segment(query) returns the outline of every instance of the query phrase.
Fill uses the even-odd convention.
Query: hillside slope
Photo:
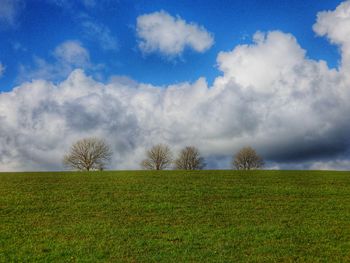
[[[341,262],[350,261],[350,172],[290,171],[255,171],[251,172],[217,171],[184,172],[180,171],[150,172],[141,171],[120,171],[116,172],[72,173],[0,173],[0,262],[20,261],[73,262],[77,261],[174,262],[213,262],[264,262],[274,261]]]

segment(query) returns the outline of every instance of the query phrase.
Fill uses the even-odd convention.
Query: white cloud
[[[15,26],[17,23],[18,16],[24,5],[24,2],[21,0],[0,0],[0,24],[4,24],[6,26]]]
[[[229,52],[220,52],[217,60],[219,68],[224,72],[226,81],[232,78],[238,83],[244,87],[251,87],[265,93],[272,90],[275,81],[279,79],[282,75],[286,76],[290,75],[291,71],[299,64],[304,62],[305,51],[301,49],[296,40],[292,35],[283,33],[279,31],[276,31],[266,34],[259,32],[254,35],[254,45],[242,45]],[[253,72],[254,77],[251,76]]]
[[[82,67],[88,64],[90,59],[89,54],[89,52],[82,46],[80,42],[76,41],[68,40],[57,46],[54,52],[54,55],[57,59],[63,63],[66,63],[74,66],[78,66]]]
[[[122,78],[115,77],[108,83],[102,83],[94,80],[81,70],[74,70],[65,81],[55,84],[42,80],[22,84],[10,92],[0,94],[0,170],[31,170],[62,169],[60,162],[64,153],[72,142],[85,136],[99,136],[107,139],[115,152],[111,169],[135,169],[144,155],[145,149],[153,144],[161,142],[170,144],[174,151],[185,145],[197,145],[209,162],[210,167],[228,168],[231,155],[242,146],[251,145],[269,162],[277,167],[321,167],[319,159],[330,167],[332,159],[346,161],[334,161],[344,169],[349,169],[347,160],[350,144],[349,134],[350,126],[350,71],[344,70],[345,64],[336,69],[330,69],[325,62],[308,59],[305,52],[292,35],[277,31],[258,33],[254,36],[255,42],[250,45],[241,45],[228,52],[220,52],[216,62],[223,74],[215,79],[214,83],[210,88],[203,77],[194,83],[183,83],[161,88]],[[345,38],[341,43],[331,33],[327,34],[331,41],[342,46],[341,54],[343,62],[349,52],[350,44]],[[55,52],[58,61],[68,61],[74,56],[67,52]],[[337,29],[327,25],[327,33]],[[337,16],[338,9],[327,16]],[[319,18],[314,28],[321,27]],[[343,27],[341,22],[334,27]]]
[[[5,71],[5,67],[0,61],[0,79],[2,77]]]
[[[313,27],[314,31],[321,36],[327,36],[331,43],[335,44],[340,46],[342,54],[342,70],[349,71],[350,69],[350,2],[349,0],[342,3],[337,7],[335,11],[326,11],[318,13],[317,18],[317,23]]]
[[[317,16],[317,23],[313,27],[316,33],[322,36],[328,36],[328,37],[332,43],[340,45],[350,45],[350,1],[345,1],[338,6],[335,11],[327,11],[319,12]]]
[[[20,70],[19,81],[24,81],[28,80],[37,79],[58,80],[67,77],[72,70],[76,68],[88,69],[92,67],[92,65],[90,62],[90,56],[88,50],[84,48],[82,44],[78,41],[74,40],[67,40],[56,47],[52,53],[53,62],[50,62],[41,58],[37,57],[34,58],[34,66],[29,66],[21,65]]]
[[[212,34],[208,32],[205,28],[194,23],[189,23],[179,17],[174,17],[163,11],[142,15],[137,18],[137,27],[136,29],[138,38],[140,39],[139,44],[139,48],[145,53],[159,52],[164,55],[172,57],[181,55],[186,47],[190,48],[198,52],[203,52],[210,48],[213,45],[214,41]]]

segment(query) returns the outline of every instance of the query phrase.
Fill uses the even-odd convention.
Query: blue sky
[[[231,167],[232,156],[242,147],[251,146],[265,159],[267,169],[350,169],[350,1],[330,0],[314,1],[248,0],[216,1],[196,0],[188,1],[142,0],[138,1],[124,0],[0,0],[0,171],[39,170],[63,170],[62,157],[73,142],[84,137],[101,137],[107,140],[114,152],[110,169],[139,169],[146,150],[154,144],[167,143],[176,155],[183,147],[194,146],[199,149],[210,168],[227,169]]]
[[[105,65],[99,78],[107,79],[112,75],[126,75],[138,81],[159,85],[167,85],[187,81],[193,81],[204,75],[210,83],[219,73],[216,66],[216,56],[221,51],[227,51],[239,44],[251,42],[253,34],[257,31],[279,30],[291,33],[296,37],[301,46],[307,50],[307,54],[310,58],[326,60],[331,67],[336,67],[339,59],[337,47],[331,45],[323,38],[317,37],[312,30],[312,26],[315,21],[315,15],[318,11],[334,9],[341,1],[328,0],[318,1],[281,1],[277,0],[261,1],[256,0],[244,1],[143,1],[115,1],[109,0],[96,2],[91,1],[86,4],[82,1],[59,1],[29,0],[22,3],[15,18],[14,25],[9,25],[2,21],[0,33],[1,38],[0,47],[0,60],[6,69],[0,81],[0,90],[5,91],[10,90],[22,80],[18,78],[20,65],[34,67],[33,57],[39,57],[48,61],[52,60],[52,53],[56,46],[67,40],[78,40],[90,53],[92,63]],[[215,43],[206,52],[198,53],[188,49],[179,57],[169,59],[165,56],[155,53],[144,55],[138,48],[136,33],[136,20],[139,15],[150,13],[163,10],[173,16],[177,15],[189,22],[194,22],[204,27],[213,34]],[[100,42],[83,30],[81,24],[87,21],[96,24],[107,29],[111,38],[115,41],[116,48],[107,50],[102,47]]]

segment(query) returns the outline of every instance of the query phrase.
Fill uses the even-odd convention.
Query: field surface
[[[0,262],[135,262],[350,262],[350,172],[286,171],[257,171],[251,172],[217,171],[186,172],[178,171],[154,172],[136,171],[119,172],[67,173],[0,173]]]

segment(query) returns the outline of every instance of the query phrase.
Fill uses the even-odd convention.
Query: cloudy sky
[[[128,0],[0,0],[0,171],[45,170],[62,170],[62,156],[77,139],[93,136],[105,138],[115,152],[110,169],[138,169],[146,148],[158,143],[168,143],[175,153],[188,144],[197,146],[205,157],[209,168],[229,169],[232,156],[240,147],[251,145],[262,155],[269,169],[350,169],[350,1],[322,0],[303,1],[259,0],[206,1]]]

